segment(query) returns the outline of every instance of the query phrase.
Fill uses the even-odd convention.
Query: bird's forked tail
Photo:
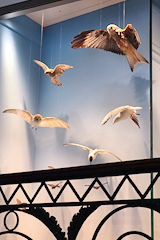
[[[135,67],[137,63],[143,62],[145,63],[149,63],[137,50],[133,48],[131,52],[127,53],[126,56],[132,72],[133,72],[134,68]]]

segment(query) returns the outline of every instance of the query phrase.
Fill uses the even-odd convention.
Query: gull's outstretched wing
[[[31,123],[32,123],[33,118],[32,114],[28,111],[27,110],[13,109],[7,109],[2,112],[4,113],[12,113],[17,115],[23,118],[26,122]]]
[[[136,50],[139,46],[141,42],[140,43],[140,38],[136,30],[132,25],[133,24],[128,24],[122,32],[124,35],[133,46]]]
[[[128,106],[122,106],[120,107],[119,107],[109,112],[104,118],[101,122],[101,125],[104,125],[112,116],[121,112],[128,108]]]
[[[62,145],[67,146],[76,146],[82,148],[84,150],[88,150],[88,151],[92,150],[92,149],[86,146],[74,143],[67,143]]]
[[[113,38],[110,36],[107,30],[103,30],[97,29],[99,30],[90,30],[81,32],[81,33],[73,38],[76,39],[72,41],[71,44],[73,44],[72,47],[73,49],[82,48],[96,48],[101,49],[119,54],[123,54],[123,53],[117,45]]]
[[[98,150],[94,153],[99,154],[109,154],[113,156],[119,160],[120,161],[122,161],[118,156],[111,152],[106,150],[100,149],[96,149]]]
[[[52,127],[50,128],[54,127],[69,128],[70,128],[68,124],[65,122],[59,119],[51,117],[45,117],[47,118],[42,118],[42,120],[39,125],[39,127]]]
[[[54,74],[58,76],[61,76],[64,72],[64,71],[68,69],[72,68],[74,67],[69,65],[63,64],[58,64],[60,65],[56,65],[54,69]]]
[[[133,113],[130,117],[131,120],[140,128],[140,127],[137,116],[136,117],[136,113]]]
[[[43,67],[41,68],[45,71],[44,72],[49,69],[47,65],[42,62],[38,60],[32,60],[41,67]]]

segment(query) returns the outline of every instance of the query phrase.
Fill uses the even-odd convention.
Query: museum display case
[[[160,117],[159,102],[160,83],[159,79],[160,65],[160,30],[159,26],[160,18],[160,4],[158,0],[107,0],[51,1],[26,1],[1,8],[0,15],[0,130],[1,134],[0,145],[1,172],[0,180],[1,224],[2,228],[0,238],[10,240],[8,232],[12,233],[13,239],[78,239],[95,239],[99,240],[108,239],[159,239],[159,207],[160,135],[159,121]],[[17,225],[11,227],[13,219],[17,219]],[[28,220],[33,227],[27,228]]]

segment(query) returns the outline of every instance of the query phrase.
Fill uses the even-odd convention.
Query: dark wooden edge
[[[1,174],[0,177],[0,185],[12,184],[25,183],[37,182],[48,181],[52,181],[72,179],[79,179],[99,177],[112,176],[116,176],[134,174],[141,174],[146,173],[159,172],[160,170],[160,158],[155,158],[151,159],[147,159],[137,160],[132,161],[118,162],[103,164],[83,166],[76,167],[64,168],[50,170],[46,170],[26,172],[6,174]]]
[[[3,7],[0,8],[0,20],[3,20],[9,18],[14,17],[28,13],[33,11],[37,11],[41,10],[45,8],[56,6],[73,2],[78,0],[28,0],[23,2],[18,3]]]

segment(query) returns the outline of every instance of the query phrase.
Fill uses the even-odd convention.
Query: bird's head
[[[34,121],[37,121],[35,122],[41,121],[42,117],[40,114],[36,114],[34,117]]]
[[[111,24],[107,26],[107,31],[110,32],[116,31],[120,29],[117,25],[113,24]]]
[[[94,153],[92,152],[90,152],[88,156],[88,161],[89,159],[91,165],[92,162],[95,158],[96,157]]]

